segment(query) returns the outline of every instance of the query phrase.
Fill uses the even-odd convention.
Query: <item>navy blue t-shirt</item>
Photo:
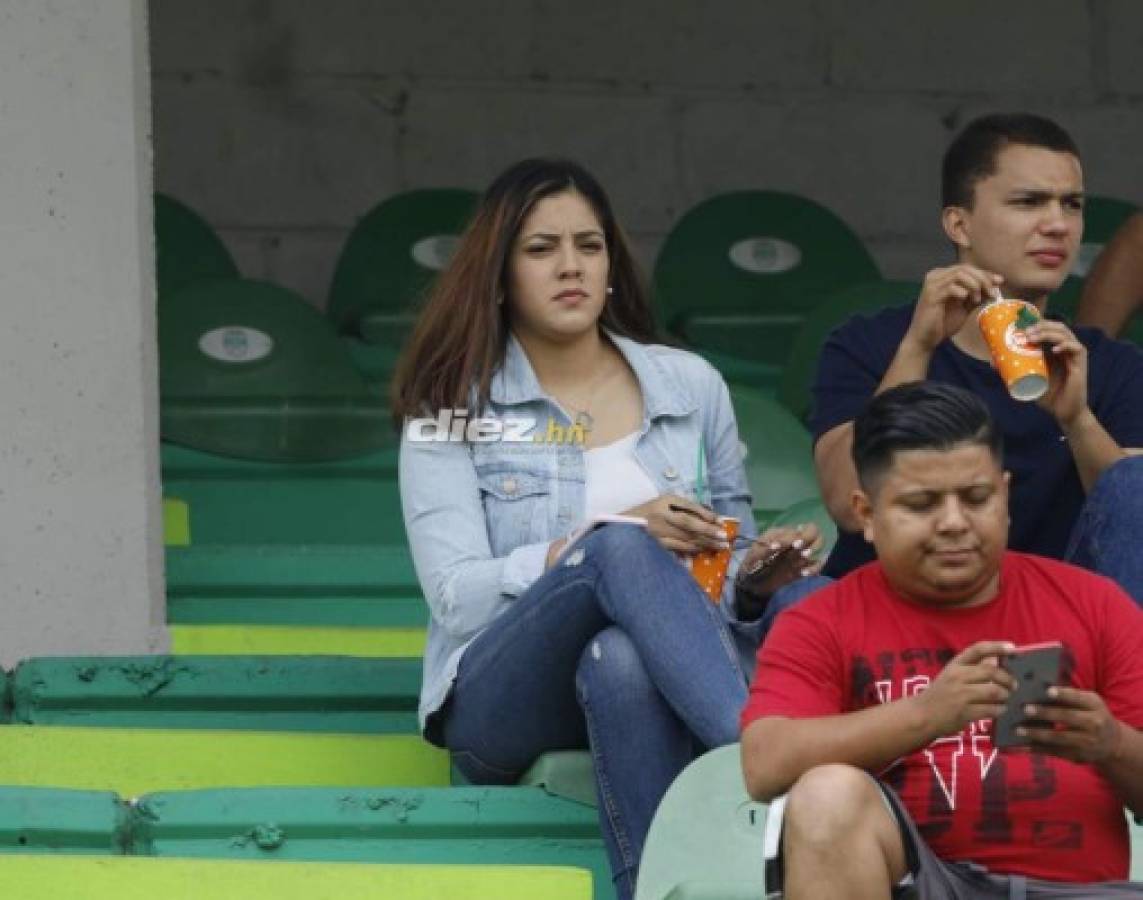
[[[983,398],[1004,435],[1004,465],[1011,475],[1009,548],[1061,559],[1086,495],[1065,438],[1053,417],[1036,404],[1013,400],[990,364],[967,355],[947,339],[933,352],[928,379],[967,388]],[[809,422],[815,442],[826,432],[856,417],[876,390],[912,320],[913,305],[886,309],[872,315],[857,315],[831,333],[823,348],[813,389],[813,408]],[[1088,349],[1088,396],[1092,411],[1120,447],[1143,447],[1143,353],[1134,345],[1110,339],[1096,328],[1074,327],[1075,334]],[[824,570],[835,578],[874,558],[873,548],[858,534],[841,532]]]

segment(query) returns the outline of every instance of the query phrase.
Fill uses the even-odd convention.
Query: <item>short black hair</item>
[[[1074,140],[1062,127],[1050,119],[1029,113],[987,114],[970,121],[946,149],[942,164],[942,207],[956,206],[972,209],[976,182],[996,173],[998,155],[1006,146],[1014,144],[1070,153],[1079,158],[1079,150]]]
[[[998,461],[1002,458],[1003,439],[986,405],[976,394],[957,386],[927,381],[917,381],[899,385],[873,397],[855,421],[852,456],[862,488],[869,492],[874,481],[889,469],[897,452],[912,450],[948,450],[965,443],[986,446]]]

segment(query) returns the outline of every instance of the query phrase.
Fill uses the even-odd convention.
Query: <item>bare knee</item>
[[[833,764],[816,767],[806,772],[795,782],[788,795],[785,817],[786,840],[825,849],[853,844],[853,840],[875,838],[880,842],[901,843],[897,825],[876,782],[863,771],[847,765]]]

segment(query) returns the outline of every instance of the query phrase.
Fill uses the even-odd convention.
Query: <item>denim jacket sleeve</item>
[[[475,468],[467,443],[443,441],[414,442],[403,437],[400,450],[399,481],[404,521],[416,571],[432,615],[456,641],[467,640],[488,625],[519,594],[543,573],[548,543],[520,545],[503,558],[492,556]]]

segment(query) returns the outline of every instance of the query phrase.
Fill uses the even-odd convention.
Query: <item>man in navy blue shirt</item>
[[[915,304],[854,318],[831,334],[819,359],[810,424],[815,438],[815,463],[825,502],[839,527],[839,539],[824,572],[836,577],[873,558],[872,547],[864,540],[849,503],[858,481],[851,457],[853,421],[871,396],[903,382],[927,379],[955,384],[973,391],[984,400],[1003,431],[1006,469],[1011,472],[1011,548],[1075,562],[1114,578],[1143,605],[1143,546],[1143,423],[1143,355],[1135,346],[1107,339],[1100,331],[1045,319],[1027,329],[1027,337],[1048,347],[1050,386],[1044,397],[1031,403],[1014,400],[993,368],[975,315],[982,303],[999,296],[1028,300],[1046,313],[1049,295],[1061,285],[1076,256],[1083,232],[1083,179],[1078,150],[1070,136],[1057,124],[1034,115],[990,115],[971,122],[947,149],[942,168],[942,226],[956,250],[957,263],[928,272]]]

